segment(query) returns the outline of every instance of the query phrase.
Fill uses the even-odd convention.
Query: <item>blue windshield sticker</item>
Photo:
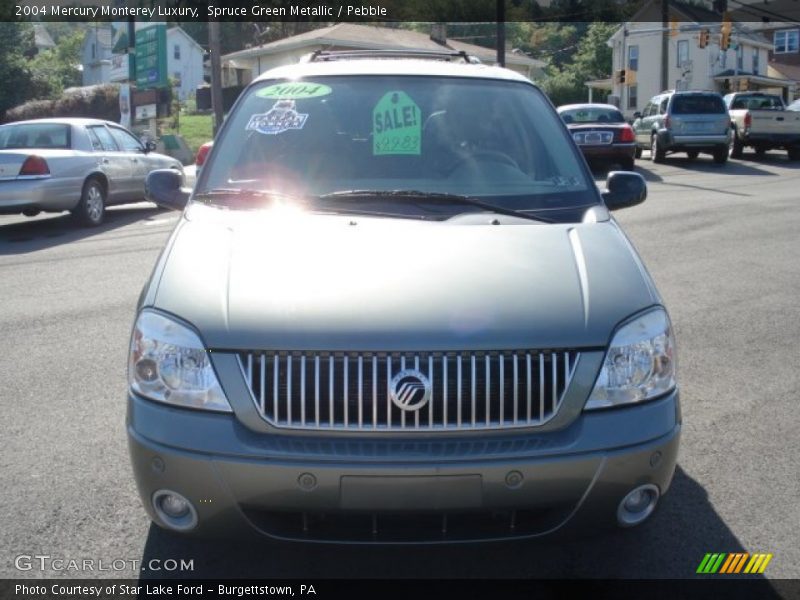
[[[280,100],[274,104],[272,108],[266,113],[252,115],[246,127],[248,131],[253,130],[263,134],[274,135],[293,129],[303,129],[309,114],[297,113],[294,100]]]

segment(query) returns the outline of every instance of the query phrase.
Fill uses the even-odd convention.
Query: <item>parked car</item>
[[[634,170],[635,138],[633,130],[619,110],[615,106],[606,104],[572,104],[560,106],[557,110],[587,160],[592,161],[600,159],[616,163],[626,170]]]
[[[695,159],[701,152],[712,154],[715,163],[723,164],[727,161],[730,130],[730,118],[722,98],[718,93],[707,91],[678,91],[670,90],[653,97],[641,112],[635,112],[633,127],[635,133],[638,157],[643,149],[650,149],[650,157],[653,162],[661,162],[668,153],[685,152],[690,159]]]
[[[96,119],[65,118],[21,121],[0,126],[0,214],[24,214],[31,217],[41,212],[59,212],[69,210],[85,225],[96,226],[103,222],[106,206],[144,200],[144,184],[146,176],[154,169],[170,168],[182,175],[183,167],[176,159],[155,152],[155,143],[144,144],[129,131],[118,124]]]
[[[768,150],[778,148],[785,149],[790,160],[800,160],[800,112],[787,111],[781,96],[759,92],[741,92],[725,95],[724,100],[729,110],[733,129],[731,138],[730,155],[735,158],[741,158],[744,147],[752,147],[760,157]]]
[[[800,111],[800,99],[796,99],[786,107],[788,109],[786,110],[795,111]]]
[[[660,296],[635,250],[609,211],[643,202],[647,185],[638,173],[611,172],[601,193],[568,131],[541,89],[514,71],[478,64],[462,53],[368,52],[316,53],[310,62],[272,69],[245,88],[220,131],[194,190],[186,190],[175,171],[153,171],[146,185],[153,201],[184,211],[141,295],[130,344],[127,430],[135,480],[145,509],[158,526],[184,533],[234,535],[249,531],[284,539],[370,542],[441,541],[538,536],[571,528],[581,532],[602,525],[630,527],[648,519],[673,477],[681,427],[672,327]]]

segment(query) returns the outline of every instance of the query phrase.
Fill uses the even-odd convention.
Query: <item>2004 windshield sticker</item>
[[[259,114],[252,115],[245,129],[249,131],[253,130],[263,134],[272,135],[279,134],[292,129],[303,129],[309,114],[300,113],[296,112],[295,100],[278,100],[268,112]]]
[[[421,155],[421,111],[415,102],[404,91],[389,91],[378,102],[373,110],[373,155]]]

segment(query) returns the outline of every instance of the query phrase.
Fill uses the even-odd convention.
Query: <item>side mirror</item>
[[[156,142],[151,140],[149,140],[144,144],[145,149],[145,153],[154,152],[157,148]]]
[[[185,207],[191,194],[190,188],[183,187],[184,181],[183,175],[174,169],[159,169],[149,173],[145,181],[145,195],[148,200],[157,204],[160,206],[174,210],[183,210]]]
[[[642,113],[639,111],[637,111],[633,113],[633,118],[635,119],[639,119],[642,117]]]
[[[645,180],[640,174],[626,171],[613,171],[608,174],[606,185],[606,190],[602,192],[602,196],[608,209],[613,210],[634,206],[643,202],[647,196],[647,188]]]

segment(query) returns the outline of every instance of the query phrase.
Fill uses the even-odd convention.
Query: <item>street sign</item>
[[[137,87],[141,89],[164,87],[168,86],[167,70],[166,37],[166,24],[157,24],[136,31],[135,66]]]

